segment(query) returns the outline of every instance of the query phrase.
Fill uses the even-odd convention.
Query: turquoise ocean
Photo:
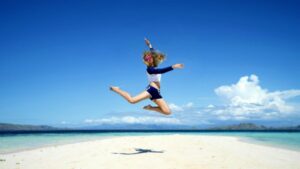
[[[157,131],[153,132],[113,132],[94,132],[56,133],[30,133],[8,134],[0,134],[0,154],[15,152],[42,147],[59,145],[87,141],[103,139],[107,139],[112,137],[133,136],[161,135],[172,135],[176,134],[189,135],[201,135],[224,136],[230,136],[239,137],[243,141],[250,142],[255,144],[259,144],[287,149],[296,151],[300,151],[300,132],[249,132],[245,131],[233,132],[207,132],[203,131],[189,132],[171,131],[173,132],[161,132]]]

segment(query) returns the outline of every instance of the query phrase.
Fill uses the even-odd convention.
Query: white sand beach
[[[131,136],[111,138],[99,140],[63,145],[41,148],[14,153],[4,154],[0,154],[0,169],[300,169],[300,152],[279,148],[254,144],[242,141],[238,138],[225,136],[204,136],[182,135],[165,135],[163,136]]]

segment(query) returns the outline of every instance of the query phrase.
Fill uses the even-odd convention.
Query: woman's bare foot
[[[148,105],[143,107],[143,109],[147,110],[151,110],[152,106],[150,104]]]
[[[110,86],[110,90],[116,92],[119,90],[119,87],[114,86]]]

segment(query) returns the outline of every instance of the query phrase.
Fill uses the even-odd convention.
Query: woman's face
[[[144,61],[148,63],[150,65],[154,64],[153,63],[153,57],[151,55],[147,55],[144,57]]]

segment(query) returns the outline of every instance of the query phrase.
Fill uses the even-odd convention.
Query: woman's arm
[[[180,69],[184,67],[184,65],[182,64],[175,64],[173,65],[168,67],[162,68],[149,67],[147,68],[147,72],[150,74],[162,74],[170,71],[176,69]]]
[[[155,52],[155,51],[150,42],[147,38],[145,38],[145,42],[146,44],[149,48],[151,52]]]
[[[176,69],[180,69],[184,68],[184,64],[175,64],[171,66],[173,67],[171,68]]]
[[[162,74],[170,71],[173,70],[173,67],[171,66],[163,68],[148,67],[147,69],[147,72],[150,74]]]

